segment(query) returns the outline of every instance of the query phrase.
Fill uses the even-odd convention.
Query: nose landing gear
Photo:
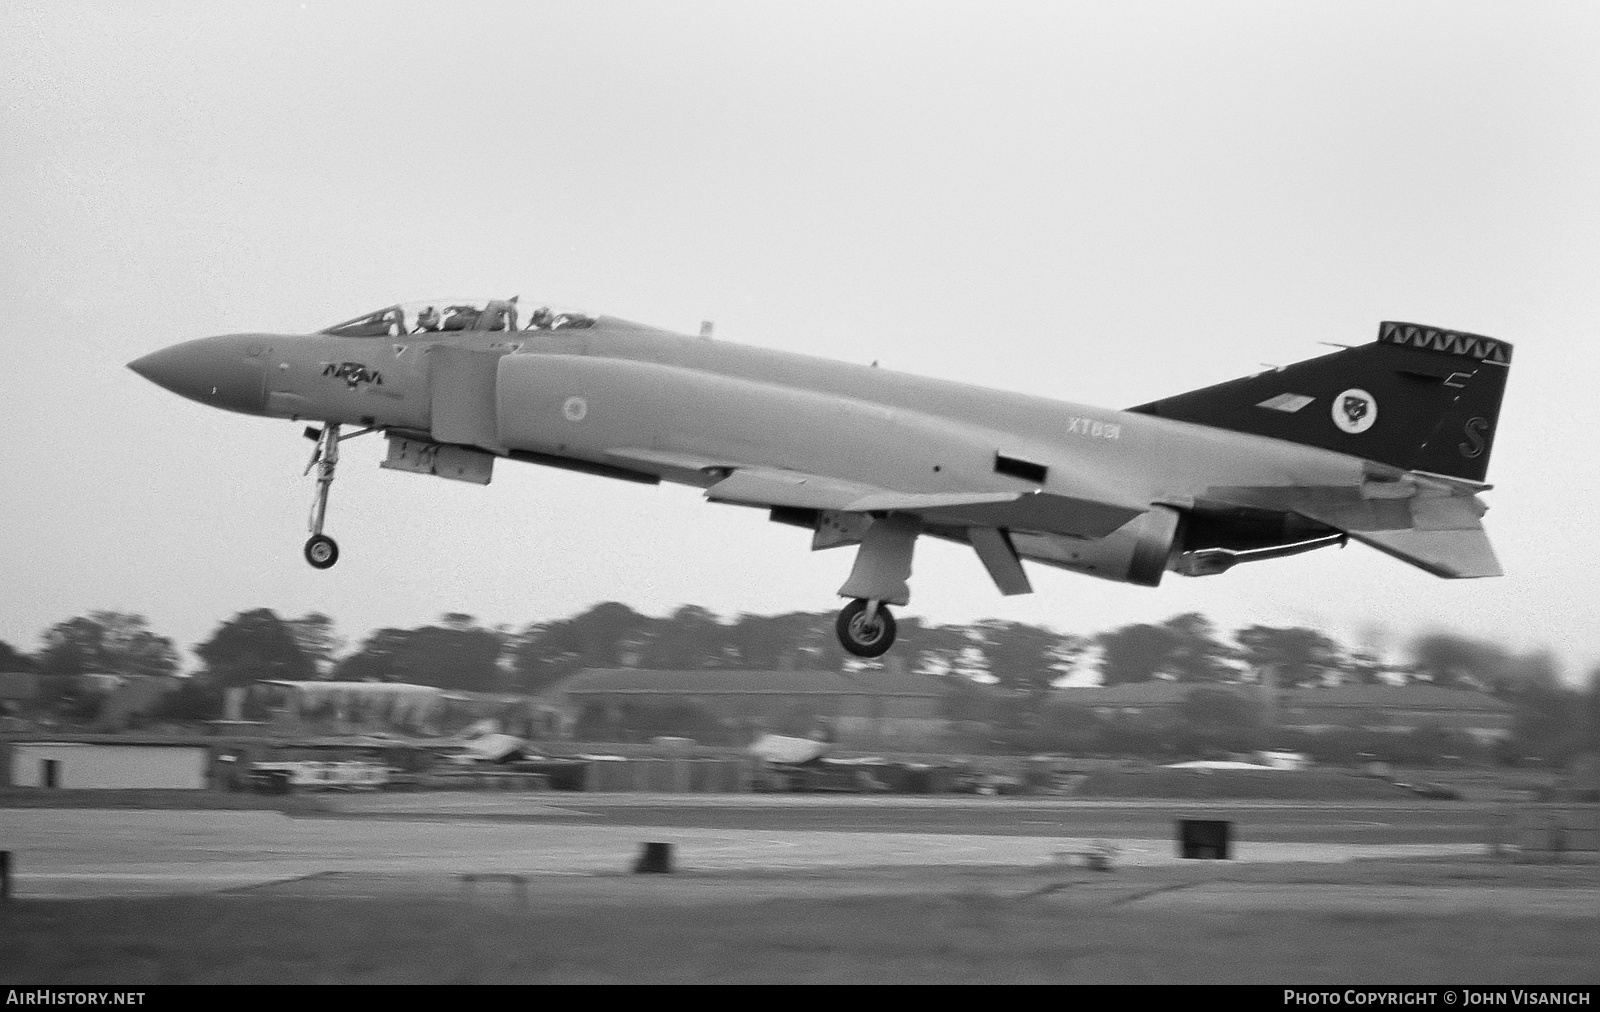
[[[304,556],[310,565],[318,569],[328,569],[337,562],[339,554],[337,542],[322,533],[330,488],[333,481],[338,460],[339,425],[330,423],[320,431],[308,428],[305,435],[318,441],[305,471],[308,475],[314,466],[318,470],[317,485],[309,522],[312,535],[304,545]]]
[[[339,423],[329,423],[320,430],[310,427],[304,430],[305,436],[317,444],[303,474],[309,474],[313,468],[317,469],[317,485],[308,525],[312,535],[305,543],[303,552],[307,562],[316,569],[330,569],[339,559],[339,548],[332,538],[322,533],[330,487],[333,481],[338,460],[338,447],[340,442],[375,431],[379,428],[375,424],[347,434],[341,434]]]
[[[846,651],[863,658],[875,658],[887,652],[894,643],[896,636],[896,623],[887,606],[880,601],[857,599],[847,604],[839,613],[835,625],[839,641]]]

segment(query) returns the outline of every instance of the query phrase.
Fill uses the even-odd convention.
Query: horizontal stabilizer
[[[1441,531],[1480,530],[1485,506],[1476,496],[1417,496],[1407,499],[1339,499],[1325,490],[1299,490],[1299,494],[1282,497],[1286,507],[1306,517],[1353,534],[1371,531],[1387,531],[1411,529]]]
[[[1352,538],[1439,577],[1456,579],[1502,576],[1502,571],[1486,533],[1482,530],[1411,530],[1349,532]]]
[[[1293,512],[1346,533],[1355,540],[1447,580],[1503,575],[1483,527],[1484,502],[1474,495],[1443,495],[1400,482],[1385,482],[1377,490],[1357,488],[1234,488],[1218,497],[1239,505]],[[1412,493],[1408,498],[1388,498],[1387,485],[1394,485],[1394,493]]]
[[[1443,578],[1472,578],[1504,575],[1480,521],[1488,507],[1474,494],[1438,494],[1446,486],[1430,476],[1413,473],[1398,480],[1357,487],[1309,487],[1274,489],[1212,489],[1213,497],[1241,506],[1289,511],[1346,533],[1349,537]]]
[[[1478,530],[1487,507],[1478,496],[1460,490],[1455,494],[1441,494],[1447,486],[1427,476],[1411,474],[1395,481],[1369,482],[1359,486],[1316,486],[1211,488],[1207,498],[1238,506],[1291,512],[1349,533],[1413,529],[1426,530]]]

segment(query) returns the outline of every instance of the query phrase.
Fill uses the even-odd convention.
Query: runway
[[[294,811],[0,808],[0,848],[14,852],[14,902],[0,905],[0,948],[10,949],[18,982],[409,983],[486,982],[1096,982],[1593,983],[1600,928],[1600,866],[1592,862],[1534,863],[1488,857],[1485,832],[1499,810],[1474,803],[1319,804],[1073,801],[1035,798],[411,793],[292,798]],[[1232,860],[1180,860],[1172,827],[1181,818],[1225,818],[1235,830]],[[643,842],[673,843],[675,875],[631,874]],[[1085,850],[1111,854],[1106,871],[1080,859]]]
[[[329,807],[349,814],[443,816],[484,819],[527,819],[530,807],[540,809],[539,821],[745,829],[833,830],[1002,835],[1171,839],[1176,820],[1186,818],[1221,819],[1234,823],[1236,837],[1250,841],[1381,844],[1482,842],[1498,811],[1490,805],[1405,801],[1342,803],[1269,801],[1089,800],[1024,797],[809,795],[700,795],[666,796],[649,794],[543,795],[545,802],[531,802],[525,794],[461,793],[424,795],[355,795],[328,799]]]
[[[0,819],[0,848],[14,852],[13,894],[20,898],[77,898],[218,892],[331,875],[376,877],[391,882],[449,879],[466,873],[546,877],[619,875],[627,872],[644,841],[672,843],[677,869],[690,874],[771,874],[905,868],[1043,868],[1064,866],[1090,848],[1109,852],[1118,868],[1194,865],[1179,859],[1172,829],[1179,818],[1226,819],[1234,825],[1233,864],[1334,863],[1376,859],[1432,859],[1483,855],[1490,813],[1479,806],[1347,805],[1162,802],[1082,802],[996,798],[814,796],[498,795],[477,793],[343,796],[324,799],[319,813],[301,818],[268,811],[168,811],[7,808]]]

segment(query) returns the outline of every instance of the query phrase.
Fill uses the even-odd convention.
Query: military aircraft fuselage
[[[428,339],[249,334],[204,339],[151,356],[212,344],[204,369],[228,377],[224,384],[192,383],[182,392],[200,402],[250,414],[401,430],[434,436],[434,415],[461,405],[493,419],[493,438],[470,443],[492,452],[523,450],[633,469],[662,478],[709,484],[709,466],[760,466],[839,477],[919,492],[1038,489],[1066,494],[1114,489],[1129,499],[1191,505],[1213,487],[1269,487],[1294,484],[1359,485],[1366,472],[1357,457],[1187,423],[658,330],[603,317],[592,328],[567,334],[471,333]],[[995,470],[997,456],[1042,467],[1043,482]],[[476,389],[440,364],[453,357],[481,382]]]
[[[391,442],[386,467],[488,484],[494,460],[512,458],[630,479],[695,484],[714,501],[771,509],[773,519],[814,529],[813,548],[860,544],[855,571],[839,593],[857,601],[840,616],[839,632],[848,649],[872,657],[894,639],[892,621],[878,606],[906,603],[912,543],[923,534],[971,544],[1002,593],[1030,590],[1021,558],[1114,580],[1156,585],[1164,571],[1210,576],[1243,561],[1278,557],[1357,538],[1441,576],[1496,575],[1499,570],[1480,528],[1482,483],[1406,464],[1414,458],[1454,468],[1450,440],[1459,439],[1460,475],[1481,475],[1511,349],[1501,341],[1430,328],[1386,324],[1380,342],[1128,410],[1095,407],[659,330],[610,317],[572,317],[518,331],[513,300],[489,304],[496,329],[409,327],[401,306],[314,335],[234,334],[175,345],[130,364],[141,375],[201,403],[248,414],[319,422],[319,491],[306,558],[322,569],[337,560],[337,547],[320,531],[343,425],[386,432]]]

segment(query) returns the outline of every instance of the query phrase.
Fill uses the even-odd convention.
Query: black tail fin
[[[1316,446],[1395,466],[1482,482],[1486,473],[1513,346],[1492,338],[1407,323],[1384,322],[1376,342],[1134,407],[1131,411]]]

